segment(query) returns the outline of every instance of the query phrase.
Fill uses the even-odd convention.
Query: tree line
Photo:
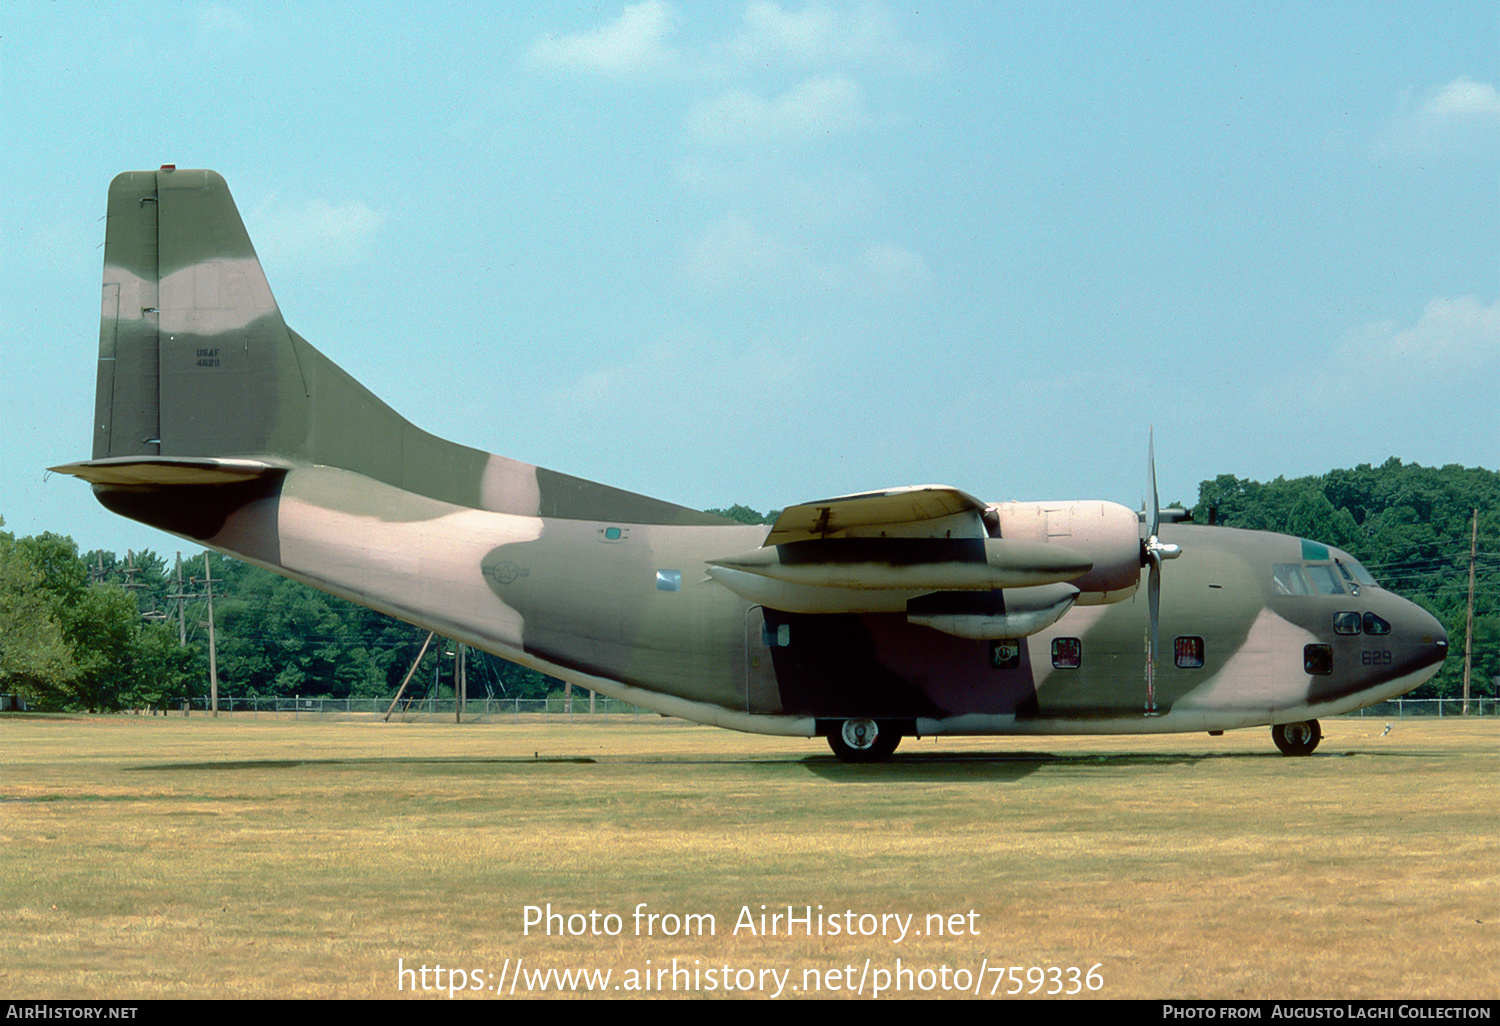
[[[1473,518],[1477,509],[1471,692],[1476,695],[1495,696],[1500,669],[1500,472],[1451,465],[1440,468],[1423,467],[1393,458],[1378,467],[1367,464],[1314,476],[1261,483],[1225,475],[1201,483],[1193,514],[1194,522],[1280,532],[1331,544],[1348,552],[1368,569],[1380,585],[1421,605],[1437,617],[1449,635],[1450,654],[1437,675],[1411,694],[1415,697],[1453,697],[1461,695]]]
[[[427,640],[427,631],[235,559],[200,551],[179,565],[150,550],[123,555],[100,550],[80,553],[71,538],[49,533],[18,539],[0,530],[0,693],[16,694],[37,710],[102,710],[155,707],[208,694],[208,608],[211,589],[220,695],[269,697],[392,698]],[[538,698],[563,688],[561,681],[471,648],[466,661],[469,697]],[[452,642],[430,644],[407,689],[406,697],[420,697],[432,687],[453,688]]]
[[[211,583],[221,695],[390,698],[402,682],[428,635],[421,629],[240,561],[198,552],[179,567],[157,553],[80,552],[71,538],[51,533],[18,538],[0,529],[0,692],[23,696],[34,708],[91,711],[150,707],[207,693],[207,605]],[[1479,510],[1475,586],[1472,692],[1495,696],[1500,658],[1500,473],[1481,469],[1420,467],[1392,459],[1377,468],[1367,464],[1318,476],[1261,483],[1226,475],[1201,483],[1193,514],[1195,522],[1287,533],[1336,545],[1363,563],[1382,585],[1433,611],[1448,630],[1452,653],[1437,676],[1414,692],[1414,697],[1450,697],[1461,693],[1472,511]],[[467,674],[469,697],[543,697],[562,688],[560,680],[473,650]],[[453,686],[451,646],[431,645],[414,676],[407,695]],[[707,511],[745,523],[773,523],[776,515],[739,505]]]

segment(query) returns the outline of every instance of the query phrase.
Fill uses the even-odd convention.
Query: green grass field
[[[1382,738],[1385,720],[1331,720],[1314,758],[1280,758],[1265,728],[1210,737],[909,740],[886,766],[841,766],[820,742],[740,735],[674,723],[468,724],[11,715],[0,717],[0,998],[342,997],[483,996],[586,992],[526,975],[551,968],[610,971],[606,992],[775,994],[895,992],[931,996],[1060,990],[1113,998],[1500,998],[1500,731],[1495,720],[1401,720]],[[747,907],[759,928],[761,907],[826,917],[769,937],[735,926]],[[525,928],[526,906],[550,906],[569,920]]]

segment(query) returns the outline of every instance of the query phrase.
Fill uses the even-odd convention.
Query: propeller
[[[1142,563],[1148,570],[1147,588],[1150,623],[1147,644],[1146,685],[1147,689],[1146,710],[1148,715],[1156,714],[1155,681],[1159,650],[1159,616],[1161,569],[1163,560],[1176,559],[1182,554],[1179,545],[1160,542],[1158,535],[1160,510],[1154,459],[1154,426],[1148,439],[1148,473],[1151,497],[1147,522],[1147,538],[1142,547]]]

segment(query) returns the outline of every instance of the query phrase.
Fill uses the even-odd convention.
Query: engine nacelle
[[[1139,584],[1142,552],[1136,513],[1116,503],[1087,501],[1051,503],[1006,503],[986,508],[971,524],[976,533],[954,538],[947,527],[941,536],[862,534],[793,540],[707,561],[707,575],[751,603],[790,612],[826,614],[906,612],[913,622],[968,638],[1008,639],[1026,636],[1054,624],[1072,606],[1114,602],[1132,595]]]
[[[964,638],[986,640],[1015,639],[1025,637],[1051,626],[1071,608],[1081,592],[1070,584],[1055,583],[1039,586],[980,592],[966,591],[933,593],[913,599],[907,603],[907,621]]]
[[[998,533],[1001,538],[1054,544],[1089,557],[1094,564],[1089,571],[1066,582],[1079,590],[1076,605],[1095,605],[1115,602],[1133,595],[1139,585],[1141,574],[1141,540],[1137,513],[1119,504],[1102,501],[1064,501],[1060,502],[1013,502],[997,504],[992,508],[998,516]]]

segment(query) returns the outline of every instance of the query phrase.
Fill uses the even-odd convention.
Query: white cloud
[[[792,276],[793,253],[784,243],[759,229],[746,215],[731,213],[708,225],[688,247],[685,262],[686,275],[693,281],[710,287],[723,288],[747,285],[767,286]]]
[[[1500,380],[1500,301],[1486,303],[1472,295],[1434,298],[1411,321],[1374,321],[1358,328],[1324,352],[1323,359],[1304,366],[1294,361],[1266,361],[1246,371],[1221,398],[1220,406],[1205,418],[1227,453],[1243,447],[1246,438],[1255,437],[1260,454],[1245,454],[1264,465],[1267,452],[1302,453],[1304,472],[1314,452],[1323,467],[1382,461],[1393,454],[1408,460],[1439,465],[1455,462],[1500,466],[1500,443],[1494,426],[1495,386]]]
[[[761,228],[750,216],[734,212],[708,225],[687,247],[683,270],[689,279],[705,287],[720,290],[759,290],[772,300],[784,294],[873,291],[882,295],[923,283],[930,278],[925,259],[915,251],[890,243],[877,243],[858,248],[816,232],[817,245],[833,249],[833,254],[814,254],[812,244]]]
[[[672,11],[660,0],[645,0],[640,3],[627,5],[619,18],[601,28],[565,36],[542,39],[533,44],[528,57],[534,66],[619,74],[665,66],[672,62],[673,54],[666,41],[674,26]]]
[[[359,201],[348,201],[334,205],[323,199],[310,200],[298,206],[282,204],[273,196],[254,211],[251,218],[256,223],[251,233],[263,263],[340,263],[362,256],[384,222],[386,216]]]
[[[745,28],[737,43],[748,56],[768,53],[784,54],[805,59],[822,58],[836,37],[835,13],[822,4],[808,4],[799,11],[786,11],[778,3],[756,0],[747,5],[744,20]]]
[[[862,255],[862,264],[879,279],[892,283],[910,283],[926,279],[929,275],[925,259],[918,253],[907,248],[887,243],[869,246]]]
[[[808,3],[796,11],[769,0],[753,0],[746,7],[742,29],[729,44],[729,52],[742,63],[760,63],[777,58],[808,64],[879,61],[884,67],[928,68],[936,61],[933,52],[904,38],[885,7],[871,4],[837,8],[824,3]]]
[[[929,70],[939,62],[934,48],[906,39],[886,7],[880,4],[834,5],[813,1],[793,10],[771,0],[752,0],[746,5],[741,27],[732,34],[679,52],[667,42],[677,26],[677,12],[664,0],[645,0],[627,5],[617,19],[596,29],[537,40],[527,54],[531,66],[618,74],[663,67],[685,68],[698,75],[736,76],[777,61],[816,67],[878,64],[883,69]]]
[[[688,115],[688,128],[693,137],[707,144],[724,146],[745,145],[765,141],[806,139],[852,134],[871,123],[865,109],[863,91],[854,79],[847,75],[831,74],[810,78],[770,100],[748,90],[731,90],[696,106]]]
[[[239,13],[228,5],[223,3],[211,3],[200,8],[197,13],[200,28],[205,32],[213,34],[226,33],[237,35],[243,35],[249,33],[249,24]]]
[[[1492,84],[1473,81],[1464,75],[1437,90],[1420,106],[1419,115],[1436,118],[1464,118],[1475,117],[1500,121],[1500,96]]]
[[[686,411],[696,411],[701,404],[717,402],[718,393],[704,382],[721,382],[726,388],[751,389],[790,387],[800,380],[802,369],[798,356],[763,342],[738,351],[696,330],[683,330],[633,350],[624,360],[598,369],[552,395],[550,404],[558,411],[580,411],[641,422],[666,421],[675,427]]]
[[[1490,147],[1500,135],[1500,96],[1494,85],[1462,76],[1432,90],[1419,102],[1408,99],[1381,145],[1397,153],[1421,156],[1466,150],[1476,145]]]
[[[1402,327],[1391,321],[1374,322],[1354,331],[1336,351],[1340,367],[1378,367],[1398,373],[1403,389],[1423,380],[1451,380],[1456,376],[1468,377],[1500,370],[1500,299],[1486,306],[1475,296],[1463,296],[1456,299],[1436,298],[1430,301],[1414,325]]]

